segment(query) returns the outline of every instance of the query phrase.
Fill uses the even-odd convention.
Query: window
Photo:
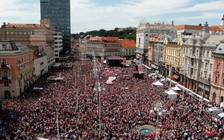
[[[219,64],[217,64],[216,66],[216,70],[217,72],[219,68]]]
[[[207,51],[207,57],[209,57],[209,51]]]
[[[210,72],[212,69],[212,64],[210,64]]]
[[[190,48],[190,55],[192,55],[192,50]]]
[[[3,77],[8,77],[8,75],[7,71],[4,71],[3,73]]]
[[[4,82],[4,86],[7,87],[9,86],[9,83],[8,82]]]
[[[224,79],[223,77],[223,82],[222,86],[224,86]]]
[[[216,75],[215,79],[215,83],[217,83],[218,77]]]

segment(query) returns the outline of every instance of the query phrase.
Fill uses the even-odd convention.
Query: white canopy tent
[[[163,86],[163,83],[159,82],[161,81],[157,81],[152,84],[155,86]]]
[[[202,98],[204,102],[205,101],[209,103],[210,101],[207,99],[201,96],[187,88],[183,86],[172,80],[168,78],[166,78],[168,81],[173,83],[178,87],[187,92],[189,92],[187,93],[196,97],[201,100]]]
[[[115,77],[109,77],[107,81],[106,80],[106,84],[113,84],[113,81],[117,78]]]
[[[174,91],[180,91],[182,90],[178,87],[177,86],[170,88]]]
[[[49,139],[38,137],[37,140],[47,140]]]
[[[168,97],[174,99],[172,98],[176,98],[178,94],[174,91],[171,89],[165,92],[168,96]]]

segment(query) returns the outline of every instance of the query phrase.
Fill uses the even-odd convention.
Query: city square
[[[66,139],[73,136],[73,139],[131,139],[135,140],[139,139],[201,139],[205,138],[209,139],[220,138],[223,136],[223,120],[217,122],[213,120],[212,115],[207,113],[206,109],[215,104],[205,102],[201,106],[201,101],[192,95],[182,91],[178,93],[177,98],[168,98],[165,91],[170,88],[170,84],[165,82],[163,86],[152,86],[156,79],[152,79],[145,75],[143,79],[136,78],[132,75],[136,72],[135,66],[125,67],[111,67],[96,61],[95,68],[99,74],[98,87],[94,75],[94,61],[73,61],[69,62],[62,62],[73,67],[70,69],[52,70],[44,77],[39,79],[33,86],[38,87],[43,87],[43,90],[27,91],[27,93],[19,98],[3,100],[3,108],[4,112],[3,123],[4,135],[10,137],[15,137],[15,139],[20,139],[24,138],[31,139],[38,137],[49,139],[55,139],[59,135],[60,139]],[[143,128],[150,128],[151,133],[141,134],[139,131],[142,125]],[[107,79],[111,76],[117,77],[112,84],[106,84]],[[50,81],[46,79],[50,77],[54,78],[63,76],[64,80],[60,80]],[[147,125],[150,127],[143,127]]]
[[[185,0],[155,0],[76,0],[1,0],[0,5],[0,62],[0,140],[224,140],[224,27],[223,0],[205,0],[201,1]]]

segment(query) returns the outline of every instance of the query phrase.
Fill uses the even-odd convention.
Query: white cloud
[[[132,0],[114,0],[115,4],[111,5],[104,5],[97,3],[93,0],[71,0],[71,15],[72,33],[76,32],[92,30],[105,29],[113,29],[117,27],[138,26],[138,23],[142,20],[146,20],[151,23],[161,21],[169,22],[170,23],[172,19],[177,23],[185,24],[194,23],[203,23],[205,20],[220,21],[222,15],[224,4],[223,0],[206,0],[201,3],[196,4],[194,0]],[[0,0],[0,23],[4,22],[19,23],[39,23],[40,17],[40,0]],[[196,21],[198,20],[202,20],[204,21]]]
[[[26,0],[1,0],[0,3],[0,21],[2,22],[19,23],[39,23],[40,15],[40,6],[36,3],[40,0],[35,0],[31,2],[27,2]]]

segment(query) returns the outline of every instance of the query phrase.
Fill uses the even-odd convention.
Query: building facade
[[[123,58],[123,56],[130,58],[135,56],[136,46],[135,40],[122,39],[124,40],[119,40],[120,46],[121,44],[121,49],[120,54]]]
[[[59,58],[61,51],[62,53],[63,45],[63,36],[61,32],[55,32],[54,35],[54,54],[56,59]]]
[[[0,28],[0,40],[9,41],[14,41],[16,44],[25,45],[35,50],[38,55],[42,55],[45,54],[47,55],[48,67],[52,66],[55,62],[54,51],[54,30],[51,29],[51,24],[50,20],[40,20],[41,24],[13,24],[7,23],[9,24],[3,23],[2,28]],[[36,48],[33,48],[33,46],[36,46]]]
[[[165,38],[164,42],[163,57],[163,63],[165,70],[162,71],[165,71],[165,75],[174,79],[177,80],[179,79],[179,73],[181,68],[182,62],[182,51],[183,41],[177,38],[173,39],[175,40],[170,40],[169,38]]]
[[[216,101],[216,103],[221,104],[219,103],[224,103],[224,38],[212,54],[213,60],[214,58],[213,62],[214,66],[213,64],[211,83],[211,89],[210,100]]]
[[[25,46],[17,46],[14,42],[8,41],[0,41],[0,59],[1,63],[0,70],[0,98],[4,97],[5,98],[16,97],[22,94],[27,87],[31,84],[33,83],[33,50]]]
[[[13,24],[7,23],[9,24],[4,23],[3,24],[0,29],[0,40],[3,41],[13,41],[20,44],[29,46],[30,44],[31,46],[30,40],[30,36],[33,32],[33,29],[36,28],[40,28],[44,27],[42,25],[34,24]]]
[[[174,25],[170,25],[158,23],[153,24],[145,23],[140,23],[140,24],[137,29],[136,36],[136,62],[141,63],[142,63],[146,64],[148,56],[148,49],[150,46],[150,37],[152,34],[156,34],[159,35],[164,34],[169,35],[174,37],[176,34],[176,29]]]
[[[41,56],[46,55],[47,57],[47,62],[49,69],[55,62],[54,45],[54,31],[50,29],[46,28],[40,28],[38,29],[34,29],[32,34],[30,35],[30,39],[31,45],[36,46],[38,53],[37,55]]]
[[[86,54],[90,56],[94,55],[93,54],[93,51],[95,51],[96,58],[97,57],[102,57],[115,56],[119,56],[121,51],[121,45],[120,45],[118,37],[90,37],[86,45]]]
[[[71,49],[71,30],[70,11],[70,0],[40,0],[41,14],[41,18],[42,20],[46,19],[50,19],[52,22],[53,29],[55,30],[63,33],[63,50],[68,51],[72,50]]]
[[[204,27],[202,31],[198,34],[194,35],[190,38],[188,38],[183,47],[183,60],[181,72],[180,77],[181,75],[180,81],[188,88],[200,94],[205,93],[202,95],[206,98],[210,97],[211,82],[213,63],[212,53],[216,48],[224,36],[222,35],[211,35],[209,29],[207,22],[206,22]]]

